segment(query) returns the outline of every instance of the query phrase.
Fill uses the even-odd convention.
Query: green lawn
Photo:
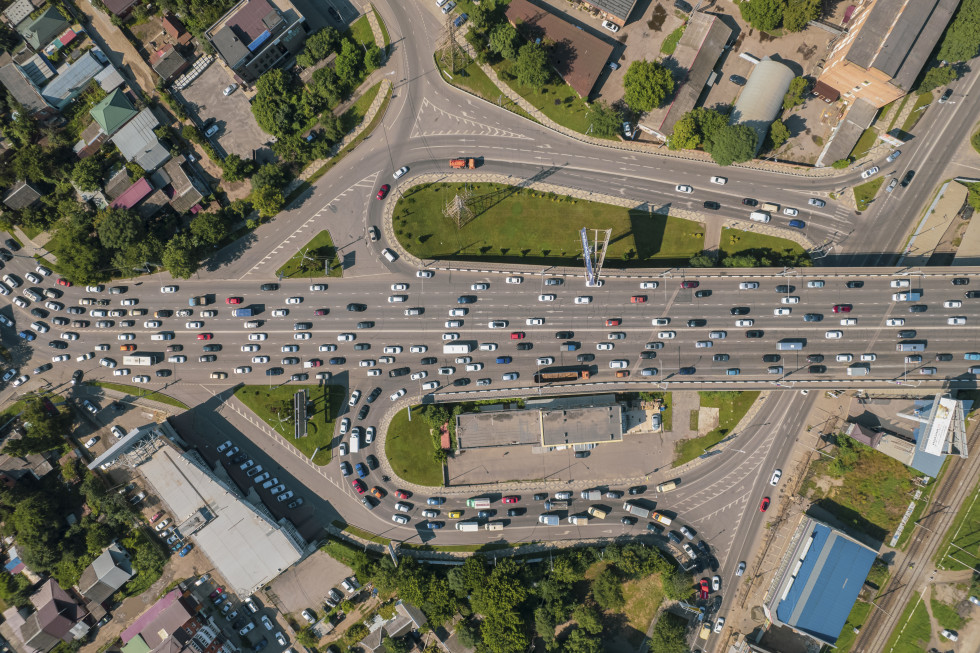
[[[443,467],[434,461],[432,438],[428,424],[420,415],[415,415],[411,421],[408,420],[407,410],[402,410],[394,416],[389,426],[385,442],[385,454],[395,474],[409,482],[426,486],[443,486]]]
[[[384,48],[387,49],[390,43],[390,37],[385,23],[381,16],[376,9],[373,4],[371,6],[383,36],[384,44]]]
[[[162,403],[174,406],[185,410],[190,408],[186,404],[172,397],[143,387],[116,383],[97,381],[87,382],[88,384],[125,393],[137,397],[150,399]]]
[[[934,98],[932,92],[919,94],[914,105],[908,116],[902,126],[902,131],[907,133],[911,131],[914,127],[925,111],[926,107],[932,102]]]
[[[663,42],[660,49],[662,53],[669,56],[673,54],[681,37],[686,29],[686,24],[680,26],[667,36]]]
[[[853,632],[854,628],[861,628],[867,620],[873,606],[865,601],[857,600],[854,605],[851,612],[848,617],[836,643],[836,648],[833,649],[834,653],[848,653],[856,640],[857,634]]]
[[[852,160],[857,160],[863,157],[868,153],[875,143],[877,139],[877,132],[873,129],[869,128],[863,132],[849,155]]]
[[[862,211],[866,210],[876,195],[884,181],[883,176],[855,187],[854,191],[857,210]]]
[[[334,423],[343,405],[346,395],[344,387],[337,385],[302,385],[289,384],[271,389],[267,386],[240,386],[234,395],[259,417],[291,443],[308,458],[319,448],[313,462],[319,465],[329,464],[332,454],[332,447],[340,442],[334,443]],[[308,434],[305,438],[293,439],[292,411],[293,394],[302,389],[306,389],[312,406],[308,413]],[[277,413],[283,417],[289,416],[291,421],[280,423]]]
[[[350,30],[352,38],[359,44],[364,45],[369,45],[375,43],[373,32],[367,16],[363,15],[350,25]]]
[[[516,114],[533,121],[538,122],[533,117],[504,95],[500,88],[490,79],[476,61],[469,59],[469,63],[465,67],[453,74],[442,66],[438,52],[433,56],[437,66],[443,74],[443,78],[451,84],[469,91],[478,96],[495,104],[499,102],[502,107]]]
[[[277,270],[277,274],[281,275],[286,278],[299,277],[317,278],[326,276],[333,277],[342,277],[342,267],[337,255],[336,248],[328,231],[323,230],[301,248],[296,254]],[[330,262],[329,274],[324,271],[326,261]],[[302,257],[304,252],[315,260]]]
[[[733,391],[699,391],[700,403],[703,407],[719,407],[719,424],[715,429],[703,436],[679,442],[675,447],[675,459],[672,466],[676,467],[696,458],[715,445],[730,434],[754,402],[759,395],[758,391],[743,392]]]
[[[906,94],[902,99],[900,104],[894,114],[891,118],[888,129],[889,133],[893,129],[898,117],[902,112],[911,94]],[[894,102],[889,105],[888,106],[894,105]]]
[[[882,650],[891,653],[921,653],[926,650],[931,637],[932,628],[927,609],[918,592],[913,593],[887,643]]]
[[[458,230],[455,222],[443,215],[443,205],[465,188],[463,184],[432,184],[414,187],[398,201],[393,215],[395,232],[404,247],[417,257],[461,260],[481,260],[530,265],[578,265],[581,258],[580,228],[613,229],[605,265],[612,267],[627,265],[683,265],[703,247],[703,225],[696,222],[594,202],[566,198],[499,184],[478,183],[465,186],[471,194],[468,205],[473,207],[474,218]]]
[[[722,257],[735,255],[753,250],[771,250],[780,254],[795,255],[802,255],[806,252],[800,245],[791,240],[749,231],[727,228],[722,229],[720,246]]]
[[[349,133],[359,126],[364,119],[371,105],[375,99],[380,89],[381,82],[378,82],[364,93],[341,115],[340,120],[345,133]]]
[[[943,545],[937,550],[937,566],[942,569],[958,569],[975,568],[980,566],[980,484],[976,484],[972,492],[963,503],[954,521],[947,531]]]
[[[932,615],[941,628],[955,630],[960,629],[966,622],[959,614],[954,606],[943,602],[931,596],[930,600]]]

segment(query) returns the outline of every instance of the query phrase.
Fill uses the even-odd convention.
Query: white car
[[[285,303],[288,304],[298,304],[302,303],[303,299],[302,297],[294,296],[286,298]]]
[[[70,359],[70,355],[66,354],[56,356],[52,357],[52,362],[59,362],[66,361]]]
[[[141,384],[150,382],[150,377],[146,375],[138,375],[133,377],[132,378],[132,382]]]
[[[905,319],[901,318],[891,318],[886,320],[886,326],[903,326],[905,323]]]
[[[465,308],[456,308],[450,309],[448,313],[450,317],[465,317],[468,313],[468,309],[464,307]]]
[[[659,287],[659,283],[655,281],[646,281],[640,283],[640,289],[655,289]]]
[[[395,362],[395,358],[391,356],[383,356],[379,357],[378,362],[382,364],[392,364]]]
[[[311,338],[311,334],[308,332],[303,332],[299,333],[295,333],[292,337],[296,340],[306,340]]]
[[[495,351],[498,349],[498,345],[495,343],[481,343],[478,348],[482,351]]]
[[[511,284],[520,284],[524,281],[523,277],[514,276],[506,277],[506,283]]]
[[[538,296],[538,301],[543,302],[548,302],[556,300],[556,295],[552,294],[542,294]]]
[[[546,322],[544,318],[527,318],[526,321],[526,325],[531,326],[542,325]]]
[[[52,311],[60,311],[64,309],[64,305],[59,302],[52,301],[48,301],[45,303],[45,307]]]
[[[407,391],[405,388],[403,388],[391,394],[389,398],[391,401],[395,401],[405,395]]]
[[[76,361],[81,362],[87,360],[88,360],[94,357],[94,352],[87,352],[76,357]]]
[[[866,179],[870,177],[879,172],[879,167],[875,166],[861,173],[861,178]]]
[[[720,185],[724,185],[728,182],[727,178],[722,177],[718,176],[713,176],[710,178],[710,182],[716,184]]]
[[[791,308],[776,308],[773,312],[775,316],[783,316],[791,314]]]
[[[673,331],[659,331],[657,336],[661,339],[674,339],[677,333]]]
[[[41,277],[31,272],[29,272],[24,275],[29,281],[35,284],[40,284],[42,281]]]
[[[872,362],[876,360],[877,356],[873,353],[867,353],[865,354],[861,354],[860,359],[863,362]]]
[[[98,285],[90,286],[86,286],[86,291],[91,292],[101,292],[104,290],[105,286],[101,284],[96,284]]]
[[[347,342],[356,340],[356,335],[352,333],[342,333],[337,336],[338,342]]]
[[[821,288],[825,286],[825,282],[822,280],[811,280],[807,282],[807,288]]]
[[[857,318],[842,318],[840,321],[841,326],[853,326],[857,324]]]
[[[439,388],[439,383],[436,381],[430,381],[422,384],[422,390],[433,390]]]
[[[483,291],[489,289],[489,283],[475,283],[471,285],[471,291]]]
[[[445,322],[445,328],[459,328],[463,326],[463,320],[450,320]],[[489,328],[504,328],[501,326],[492,326]],[[490,323],[493,324],[503,324],[499,322],[497,323]]]
[[[951,317],[947,319],[947,325],[965,325],[967,322],[967,318],[963,316],[957,316],[955,317]]]
[[[454,341],[460,338],[459,333],[442,333],[442,341]]]
[[[150,320],[144,322],[144,328],[157,328],[161,326],[162,322],[158,320]]]
[[[423,371],[416,372],[411,374],[411,380],[420,380],[425,378],[428,376],[428,372],[423,370]]]
[[[755,282],[741,282],[739,285],[739,289],[743,290],[754,289],[759,289],[759,283]]]
[[[681,193],[690,194],[693,192],[693,188],[688,185],[676,185],[674,190]]]
[[[497,329],[506,328],[508,325],[508,321],[504,320],[495,320],[488,323],[488,329]],[[446,324],[447,328],[462,326],[462,321],[456,321],[454,322],[447,322]]]
[[[251,360],[252,363],[259,364],[264,364],[269,363],[271,357],[267,356],[254,356]]]
[[[838,330],[825,331],[825,339],[841,339],[843,335],[843,332]]]
[[[179,287],[175,285],[169,285],[161,287],[161,292],[165,294],[170,294],[178,292]]]
[[[662,317],[660,318],[654,318],[652,321],[652,325],[657,326],[664,326],[670,324],[670,318],[666,317]]]
[[[958,300],[948,300],[943,303],[944,308],[959,308],[962,306],[962,302]]]
[[[284,309],[275,309],[271,312],[273,317],[284,317],[289,315],[289,309],[282,308]]]
[[[434,276],[434,272],[430,270],[420,270],[416,272],[416,278],[431,278]]]
[[[261,346],[259,345],[241,345],[241,352],[252,352],[259,351]]]
[[[392,291],[405,291],[409,288],[408,284],[404,283],[395,283],[390,286]]]
[[[311,292],[312,291],[323,291],[327,290],[327,285],[325,284],[314,284],[309,287]]]
[[[949,629],[945,629],[940,632],[941,636],[951,641],[958,641],[958,635],[952,631],[948,630]]]
[[[183,355],[176,355],[168,357],[168,362],[177,363],[177,364],[186,362],[187,357]]]
[[[199,329],[203,327],[204,323],[200,321],[190,321],[185,323],[185,329]]]
[[[130,373],[130,369],[126,368],[125,368],[114,369],[113,374],[115,376],[128,376]]]
[[[736,327],[751,327],[755,324],[753,319],[740,319],[735,322]]]
[[[798,210],[794,208],[787,207],[783,209],[783,213],[786,215],[791,216],[797,216],[799,212]]]
[[[406,165],[396,170],[393,174],[393,178],[398,179],[405,175],[409,169]]]
[[[910,280],[906,279],[897,279],[890,282],[890,288],[906,288],[910,287]]]
[[[248,341],[265,341],[269,336],[265,333],[252,333],[248,335]]]
[[[252,372],[252,368],[249,366],[241,366],[235,368],[234,371],[237,374],[247,374]]]
[[[539,357],[537,360],[537,365],[539,366],[550,365],[554,363],[554,357]]]
[[[574,304],[590,304],[592,301],[592,296],[577,296],[574,300]]]
[[[836,362],[850,362],[853,360],[853,356],[850,354],[836,354]]]
[[[391,520],[401,525],[405,525],[409,522],[409,518],[404,515],[393,515]]]
[[[354,407],[360,399],[361,394],[360,390],[354,390],[351,394],[348,403],[349,407]]]
[[[366,371],[367,376],[371,377],[380,376],[381,374],[381,370],[376,368],[372,369],[370,369]]]
[[[781,298],[781,304],[797,304],[800,302],[800,298],[797,296],[786,296]]]
[[[474,363],[468,363],[465,367],[466,371],[470,372],[474,372],[481,371],[485,364],[478,362]]]
[[[350,427],[351,422],[350,419],[345,417],[341,420],[340,425],[340,431],[339,431],[342,435],[347,433]]]
[[[439,375],[443,375],[448,376],[455,374],[455,368],[451,366],[446,366],[444,367],[440,367],[437,371]]]
[[[410,353],[423,353],[427,352],[428,348],[426,345],[415,345],[410,347]]]
[[[602,23],[602,27],[613,33],[619,32],[620,26],[605,19]]]
[[[601,351],[612,350],[614,347],[613,343],[599,343],[596,345],[596,349]]]
[[[400,354],[404,349],[400,346],[385,346],[382,351],[386,354]]]
[[[717,620],[714,626],[713,632],[717,634],[722,631],[725,623],[725,618],[722,617]]]

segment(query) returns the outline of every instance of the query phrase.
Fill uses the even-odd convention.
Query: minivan
[[[766,223],[770,222],[771,218],[770,214],[766,212],[762,211],[754,211],[750,213],[750,220],[758,222]]]

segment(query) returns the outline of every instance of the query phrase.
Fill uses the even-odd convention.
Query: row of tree
[[[821,0],[745,0],[738,5],[743,19],[756,29],[767,32],[773,31],[781,27],[787,31],[796,32],[804,30],[810,21],[815,20],[821,15]]]
[[[568,653],[599,653],[614,624],[622,621],[616,612],[624,606],[623,583],[656,574],[661,577],[665,595],[673,600],[690,598],[693,593],[692,579],[656,549],[636,542],[608,545],[603,548],[578,548],[556,552],[545,562],[532,564],[510,557],[500,557],[489,567],[482,556],[469,557],[462,565],[449,569],[420,566],[412,557],[401,557],[397,569],[387,556],[376,559],[361,551],[331,541],[325,550],[352,566],[360,579],[371,581],[383,596],[396,593],[402,600],[422,608],[434,629],[449,622],[459,613],[464,619],[456,626],[460,642],[480,653],[516,653],[527,650],[538,638],[548,651],[562,651]],[[677,648],[671,639],[670,646],[651,646],[652,653],[681,653],[686,648]],[[558,625],[575,622],[559,634]]]

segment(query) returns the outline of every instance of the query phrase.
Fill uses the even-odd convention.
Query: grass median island
[[[331,461],[334,432],[334,424],[344,403],[346,392],[342,386],[334,385],[306,386],[288,384],[284,386],[270,388],[266,386],[240,386],[234,394],[245,405],[309,459],[318,448],[314,463],[320,465],[327,465]],[[306,389],[311,406],[308,410],[308,436],[297,439],[293,437],[293,395],[301,389]]]
[[[675,448],[675,459],[672,466],[676,467],[696,458],[731,434],[734,429],[761,393],[757,391],[700,391],[700,406],[719,408],[719,423],[717,427],[703,436],[679,442]],[[692,415],[692,428],[696,425]]]
[[[393,214],[394,228],[400,243],[412,254],[421,258],[487,261],[533,265],[578,265],[581,259],[580,228],[613,230],[605,262],[606,267],[635,266],[642,267],[683,265],[703,248],[703,225],[697,222],[500,184],[479,183],[472,184],[430,184],[417,186],[399,199]],[[471,193],[468,205],[473,207],[475,217],[458,229],[456,223],[443,215],[443,205],[465,189]]]
[[[735,257],[746,255],[756,255],[771,252],[774,256],[782,259],[805,256],[806,252],[800,245],[792,240],[749,231],[725,227],[722,230],[720,246],[720,258]]]
[[[312,239],[281,267],[276,272],[285,278],[300,277],[342,277],[342,266],[337,256],[337,250],[328,231],[324,229]],[[329,272],[325,271],[327,261],[329,264]],[[305,251],[306,257],[302,256]]]
[[[385,454],[395,474],[405,480],[419,485],[439,487],[443,485],[443,467],[434,460],[432,438],[429,425],[421,415],[413,413],[413,418],[409,422],[407,409],[397,413],[390,422],[385,440]]]
[[[884,181],[884,176],[873,180],[855,187],[854,190],[855,200],[858,212],[866,210],[877,194]]]
[[[98,381],[89,381],[88,384],[128,394],[138,398],[144,398],[149,399],[186,410],[190,408],[186,404],[172,397],[150,389],[137,386],[108,382]]]
[[[439,52],[433,54],[436,65],[441,71],[445,80],[451,84],[468,91],[488,101],[495,103],[501,103],[502,107],[516,114],[533,121],[539,122],[508,98],[504,96],[502,91],[486,74],[476,61],[468,57],[466,65],[461,67],[454,73],[443,66]]]

